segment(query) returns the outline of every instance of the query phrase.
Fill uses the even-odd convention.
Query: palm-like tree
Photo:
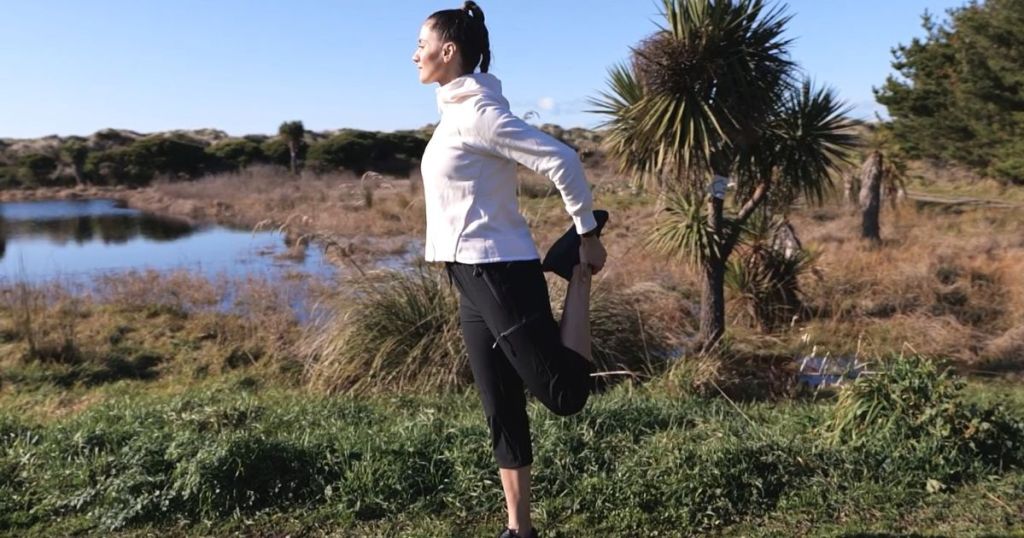
[[[756,210],[785,207],[799,196],[818,202],[831,186],[831,176],[856,142],[847,108],[831,89],[815,89],[810,82],[795,80],[796,65],[787,58],[789,41],[781,36],[790,17],[779,7],[769,7],[761,0],[663,0],[665,25],[633,49],[631,63],[611,68],[608,90],[594,100],[595,112],[606,115],[606,148],[622,169],[645,185],[653,183],[674,193],[666,198],[666,216],[650,236],[649,246],[683,256],[700,268],[703,276],[700,336],[705,348],[718,342],[725,329],[724,277],[728,258],[742,238],[745,224]],[[726,207],[724,175],[736,182],[731,207]]]
[[[297,174],[297,157],[299,149],[302,143],[305,132],[304,126],[301,121],[285,121],[279,127],[278,135],[287,143],[290,154],[290,169],[292,174]]]

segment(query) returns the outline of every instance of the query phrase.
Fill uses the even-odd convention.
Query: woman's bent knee
[[[557,403],[558,405],[551,406],[550,409],[553,413],[559,416],[566,417],[577,414],[583,410],[586,404],[588,397],[587,393],[581,396],[567,401]]]

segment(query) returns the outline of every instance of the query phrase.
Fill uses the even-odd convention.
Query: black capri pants
[[[559,327],[552,314],[547,284],[542,272],[540,260],[532,260],[475,264],[446,262],[447,274],[458,290],[460,322],[470,364],[491,436],[492,449],[499,468],[517,468],[532,464],[533,458],[524,387],[550,410],[561,416],[569,416],[582,410],[593,388],[593,363],[561,343]]]

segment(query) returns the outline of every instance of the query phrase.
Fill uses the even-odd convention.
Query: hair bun
[[[481,23],[484,22],[484,15],[482,9],[474,1],[470,0],[466,0],[464,4],[462,9],[469,14],[476,20]]]

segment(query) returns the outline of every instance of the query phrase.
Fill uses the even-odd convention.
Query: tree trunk
[[[862,232],[861,237],[876,242],[880,242],[880,226],[879,222],[881,185],[883,166],[883,158],[881,152],[875,150],[868,158],[862,167],[861,176],[860,204],[862,212]]]
[[[725,261],[720,259],[707,260],[703,267],[703,287],[702,285],[699,337],[703,351],[707,351],[714,347],[725,333],[725,308],[724,289]]]
[[[296,167],[297,153],[296,148],[294,143],[289,143],[290,159],[290,167],[292,175],[296,175],[297,172]]]
[[[725,332],[725,307],[724,290],[725,262],[728,254],[724,250],[725,245],[720,243],[718,251],[720,256],[712,256],[703,263],[702,271],[703,275],[699,332],[699,338],[703,351],[707,351],[717,344]],[[711,195],[708,204],[709,213],[707,217],[710,225],[716,232],[717,241],[724,242],[723,217],[724,200]]]
[[[855,212],[858,208],[858,196],[860,188],[860,183],[855,172],[851,171],[844,175],[844,197],[843,201],[846,206],[853,209]]]

